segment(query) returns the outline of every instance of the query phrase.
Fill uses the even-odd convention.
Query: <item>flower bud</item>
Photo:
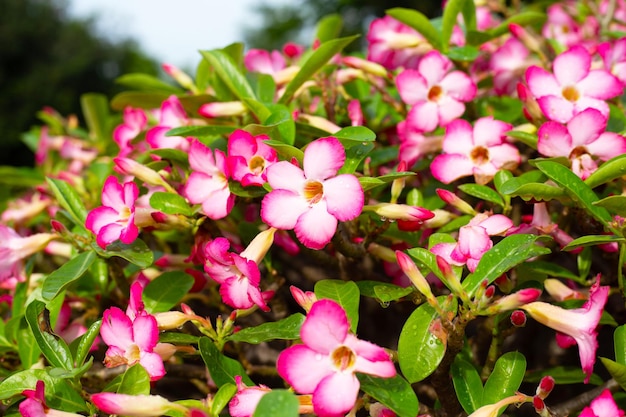
[[[410,257],[401,251],[395,251],[398,264],[403,271],[409,278],[419,292],[423,294],[427,299],[436,301],[429,284]]]
[[[527,288],[501,298],[494,303],[488,310],[492,313],[513,310],[530,303],[536,301],[541,294],[541,290],[534,288]]]
[[[166,312],[159,312],[154,314],[159,330],[170,330],[175,329],[180,327],[187,322],[190,318],[187,314],[177,311],[168,311]]]
[[[434,213],[424,208],[402,204],[382,203],[378,203],[380,204],[364,206],[363,211],[372,211],[383,218],[388,219],[421,222],[430,219],[434,217]]]
[[[290,291],[293,297],[298,304],[308,313],[313,305],[317,300],[315,293],[308,291],[304,291],[294,286],[290,286]]]
[[[134,176],[149,185],[158,186],[162,186],[169,190],[173,191],[172,187],[168,184],[160,174],[148,167],[129,158],[117,157],[113,159],[117,169],[122,174]]]
[[[319,116],[312,115],[300,113],[297,118],[298,120],[317,128],[333,134],[341,130],[341,128],[329,120],[323,117]]]
[[[182,87],[193,92],[198,92],[198,91],[191,77],[187,74],[175,66],[167,63],[163,63],[162,66],[163,70],[170,76]]]
[[[348,66],[359,69],[367,73],[371,74],[375,76],[383,77],[387,77],[387,70],[381,65],[377,63],[357,57],[353,56],[348,56],[343,58],[343,63]]]
[[[526,323],[527,319],[525,312],[521,310],[517,310],[512,312],[511,317],[511,323],[516,327],[524,327]]]
[[[215,102],[203,104],[199,109],[198,112],[200,115],[208,118],[225,117],[241,116],[247,112],[247,108],[242,102],[238,101],[232,101],[230,102]]]
[[[243,252],[241,252],[240,256],[249,260],[251,260],[258,264],[259,264],[273,244],[274,236],[277,229],[272,227],[271,227],[266,230],[259,233],[249,244]]]
[[[447,190],[443,189],[436,189],[437,194],[443,201],[452,206],[456,208],[463,213],[475,216],[477,214],[475,210],[466,202],[453,193]]]
[[[539,398],[544,399],[549,395],[554,388],[555,384],[554,378],[548,375],[543,377],[540,382],[536,390],[536,394]]]
[[[92,402],[102,411],[109,414],[119,414],[131,417],[145,417],[160,416],[175,410],[186,414],[187,409],[179,404],[172,403],[163,397],[156,395],[130,395],[105,392],[94,394],[91,397]]]

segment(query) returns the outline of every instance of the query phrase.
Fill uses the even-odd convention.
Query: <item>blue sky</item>
[[[137,40],[146,52],[160,61],[187,68],[194,68],[200,57],[198,50],[224,47],[230,43],[243,40],[243,24],[254,26],[261,22],[255,21],[254,6],[261,4],[287,4],[289,0],[70,0],[68,3],[70,16],[83,17],[98,16],[98,32],[114,39],[129,37]]]

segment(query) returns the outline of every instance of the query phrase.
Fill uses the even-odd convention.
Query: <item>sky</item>
[[[254,27],[261,24],[260,19],[255,19],[255,6],[262,4],[280,5],[287,4],[290,0],[68,0],[70,16],[82,18],[97,17],[97,32],[115,40],[129,37],[136,40],[145,52],[162,63],[168,63],[184,68],[194,68],[200,59],[198,50],[220,48],[237,41],[243,41],[243,25]]]

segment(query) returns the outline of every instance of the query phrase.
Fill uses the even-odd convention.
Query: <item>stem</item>
[[[492,338],[487,357],[484,365],[481,372],[481,379],[484,381],[489,377],[497,360],[498,356],[500,352],[501,345],[500,328],[499,330],[500,319],[499,314],[493,317],[494,322],[492,329]]]
[[[575,411],[580,410],[590,403],[589,402],[601,394],[605,389],[609,389],[612,392],[616,392],[620,387],[618,383],[613,379],[611,379],[604,384],[591,390],[551,408],[552,413],[556,417],[565,417],[572,414]]]
[[[622,298],[626,300],[626,296],[624,292],[624,286],[623,267],[625,259],[626,253],[626,244],[620,242],[620,248],[618,262],[618,285]]]
[[[613,18],[613,16],[615,12],[617,0],[609,0],[608,4],[608,8],[604,16],[602,17],[601,22],[601,32],[607,32],[609,28],[609,26]]]

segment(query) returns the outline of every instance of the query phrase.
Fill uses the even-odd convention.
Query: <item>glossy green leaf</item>
[[[623,217],[626,217],[626,196],[622,195],[612,195],[614,196],[609,196],[598,201],[592,204],[604,208],[612,214],[616,214]]]
[[[284,340],[294,340],[299,338],[301,326],[306,317],[298,312],[292,315],[275,322],[267,322],[254,327],[244,328],[229,336],[227,340],[238,342],[243,342],[253,344],[257,344],[268,341],[281,339]]]
[[[223,50],[200,51],[204,59],[208,61],[221,80],[225,83],[233,94],[241,100],[248,98],[257,100],[254,92],[244,76],[229,55]]]
[[[143,294],[143,300],[146,311],[151,314],[168,311],[173,307],[178,304],[193,286],[194,280],[192,276],[182,271],[168,271],[163,273],[148,283],[144,289]]]
[[[105,95],[97,93],[87,93],[82,95],[80,99],[82,112],[89,131],[101,141],[105,141],[110,140],[111,127],[109,122],[110,118],[109,113],[109,106],[108,99]]]
[[[563,197],[565,194],[563,190],[557,187],[543,183],[528,183],[520,184],[517,178],[513,178],[513,179],[504,184],[502,188],[502,193],[514,197],[518,196],[527,201],[533,200],[546,201]]]
[[[334,56],[342,50],[346,46],[356,39],[359,36],[351,36],[327,41],[321,44],[309,57],[302,65],[299,71],[291,81],[287,85],[283,94],[278,102],[281,104],[288,104],[292,99],[296,91],[325,65]]]
[[[150,395],[150,376],[144,367],[137,363],[126,370],[121,376],[119,383],[116,388],[115,392],[128,395]]]
[[[495,38],[504,34],[509,33],[509,24],[516,24],[522,26],[534,25],[538,26],[542,25],[546,18],[546,14],[544,13],[529,11],[518,13],[508,18],[498,26],[488,31],[489,35]]]
[[[496,191],[489,187],[484,185],[469,183],[471,184],[463,184],[458,187],[459,189],[467,194],[486,201],[491,202],[500,206],[504,206],[504,202],[501,196]]]
[[[86,359],[92,347],[94,342],[99,335],[100,328],[103,320],[98,320],[91,325],[84,334],[80,336],[79,342],[76,351],[74,361],[74,366],[81,366],[85,363],[85,359]]]
[[[579,276],[560,265],[552,262],[544,261],[533,261],[524,263],[524,266],[529,269],[529,270],[539,274],[544,274],[552,278],[559,278],[570,279],[575,281],[580,282]]]
[[[291,145],[279,141],[271,140],[263,142],[276,150],[276,152],[286,160],[290,160],[294,157],[301,165],[303,160],[304,155],[303,151]]]
[[[342,144],[346,149],[354,145],[359,144],[365,142],[374,142],[376,139],[376,135],[373,131],[366,127],[362,126],[348,126],[333,134],[332,136],[336,137]]]
[[[487,280],[490,283],[519,264],[531,258],[545,254],[550,253],[550,249],[539,245],[538,242],[544,240],[550,240],[545,236],[539,236],[527,234],[515,234],[506,237],[495,245],[483,255],[477,266],[475,271],[464,280],[463,286],[469,294],[473,294],[478,288],[483,280]]]
[[[506,133],[506,136],[516,139],[519,142],[521,142],[529,146],[534,149],[537,149],[538,137],[537,133],[534,134],[519,130],[511,130]]]
[[[398,375],[391,378],[379,378],[364,374],[356,374],[361,384],[361,389],[366,393],[396,413],[397,417],[415,417],[418,413],[419,409],[419,405],[417,397],[411,386],[402,376]]]
[[[199,339],[199,350],[213,380],[218,387],[228,383],[236,384],[234,377],[238,375],[242,377],[242,381],[248,386],[255,385],[248,376],[240,362],[225,356],[220,352],[212,341],[207,337],[203,337]]]
[[[454,61],[473,62],[479,56],[481,52],[478,48],[473,46],[467,45],[468,46],[450,48],[446,53],[447,57]],[[466,2],[471,4],[471,1]]]
[[[598,186],[622,177],[626,175],[626,155],[622,154],[605,162],[585,180],[585,184],[592,188],[596,188]]]
[[[626,365],[621,364],[609,359],[604,357],[599,357],[602,363],[616,382],[622,387],[622,389],[626,390]]]
[[[599,200],[597,196],[590,187],[568,168],[555,162],[549,161],[540,161],[535,163],[538,169],[542,171],[547,176],[556,183],[565,189],[567,195],[582,206],[585,210],[599,221],[605,224],[613,219],[606,209],[594,205],[595,202]]]
[[[616,328],[614,332],[614,343],[615,359],[617,363],[621,364],[626,366],[626,325],[623,325]]]
[[[256,84],[255,88],[256,94],[259,99],[262,103],[268,103],[273,102],[274,98],[276,94],[276,84],[273,78],[270,74],[262,74],[258,73],[260,74],[256,74]],[[249,77],[252,74],[248,74]]]
[[[451,366],[451,372],[453,383],[458,400],[465,411],[470,414],[483,405],[482,401],[483,393],[483,386],[482,381],[478,372],[474,366],[459,356],[456,356]]]
[[[46,300],[51,300],[72,283],[79,279],[90,267],[97,257],[96,253],[92,251],[87,251],[80,254],[70,259],[70,260],[48,275],[45,279],[42,286],[42,297]]]
[[[445,283],[447,281],[438,267],[436,259],[436,255],[427,249],[418,247],[409,249],[405,252],[412,257],[418,266],[422,265],[426,267],[429,271],[422,271],[422,275],[426,276],[428,272],[431,272],[437,276],[441,281]]]
[[[182,89],[167,83],[151,75],[140,73],[128,73],[130,74],[125,74],[119,77],[115,80],[116,83],[124,86],[130,89],[142,91],[153,91],[162,92],[170,94],[181,94],[185,92]]]
[[[465,29],[466,32],[476,30],[477,26],[476,7],[474,1],[465,1],[463,4],[462,11]]]
[[[148,109],[160,108],[162,102],[168,98],[169,94],[162,92],[157,93],[153,92],[126,91],[115,95],[111,101],[111,107],[113,110],[121,112],[124,108],[128,106],[137,108]]]
[[[342,18],[340,14],[331,14],[321,18],[317,24],[316,35],[316,39],[321,43],[337,38],[340,34],[343,26],[343,22]]]
[[[66,342],[52,333],[48,317],[46,317],[47,311],[43,302],[34,299],[27,307],[25,316],[30,328],[41,351],[51,365],[62,369],[69,370],[73,369],[73,360],[68,346]]]
[[[75,190],[75,189],[66,182],[62,180],[47,177],[46,180],[60,206],[67,211],[73,221],[79,226],[84,227],[87,211],[82,201],[82,199]]]
[[[386,303],[400,299],[414,292],[412,287],[407,288],[388,283],[376,281],[359,281],[356,283],[362,296],[378,299],[379,302]]]
[[[583,250],[577,255],[576,260],[577,265],[578,269],[579,278],[582,280],[587,280],[590,272],[591,266],[593,261],[592,256],[592,252],[591,247],[583,247]]]
[[[249,110],[251,112],[256,116],[257,120],[262,121],[266,120],[271,114],[271,112],[264,104],[257,100],[250,98],[241,98],[242,101]]]
[[[580,366],[565,367],[561,366],[557,366],[537,371],[529,371],[526,375],[524,379],[525,382],[535,383],[539,383],[542,377],[549,375],[553,377],[557,385],[572,384],[582,384],[587,375],[582,370]],[[596,374],[592,374],[590,381],[590,384],[595,385],[602,385],[605,381]]]
[[[448,51],[450,40],[454,27],[457,23],[457,18],[464,6],[466,0],[450,0],[446,2],[443,12],[441,32],[441,51],[445,53]]]
[[[386,14],[414,29],[424,36],[435,49],[441,50],[442,48],[441,34],[439,32],[432,24],[426,16],[416,10],[404,8],[394,8],[386,10]]]
[[[431,324],[439,317],[436,312],[429,304],[422,304],[409,316],[402,329],[398,343],[398,359],[401,371],[409,383],[419,382],[428,376],[437,368],[444,356],[446,349],[446,345],[430,331]]]
[[[395,172],[377,177],[359,177],[358,179],[364,191],[367,191],[382,185],[390,183],[395,180],[408,177],[418,175],[413,172]]]
[[[180,195],[166,192],[154,192],[150,197],[150,206],[156,210],[160,211],[167,214],[181,214],[187,216],[191,216],[193,213],[191,208],[185,198]]]
[[[253,417],[299,417],[299,401],[295,394],[291,391],[279,389],[275,389],[262,396],[252,416]]]
[[[526,369],[526,359],[520,352],[508,352],[499,357],[491,374],[485,383],[483,391],[482,401],[482,405],[492,404],[497,402],[504,398],[514,395],[519,388],[524,376]]]
[[[22,366],[27,369],[31,367],[40,360],[41,353],[42,353],[34,334],[23,317],[17,317],[15,322],[19,323],[19,327],[16,329],[15,340],[17,346],[19,359]],[[7,324],[7,331],[12,328]]]
[[[173,128],[166,132],[166,136],[202,137],[221,136],[226,136],[236,130],[238,126],[224,125],[200,125],[198,126],[184,126]]]
[[[127,260],[142,269],[151,266],[154,260],[154,256],[152,251],[148,247],[142,239],[137,239],[132,243],[127,245],[118,240],[108,245],[105,251],[93,242],[92,247],[101,257],[108,258],[117,256]]]
[[[211,416],[219,416],[222,411],[228,404],[231,399],[237,392],[237,387],[233,384],[227,383],[222,385],[212,398],[211,407]]]
[[[587,235],[573,240],[566,245],[562,250],[568,251],[573,250],[580,247],[592,246],[609,243],[621,243],[626,242],[626,239],[612,235]]]
[[[23,371],[17,372],[0,382],[0,400],[6,400],[12,397],[19,395],[25,390],[34,390],[38,380],[44,381],[45,387],[45,396],[47,405],[51,408],[56,409],[61,409],[68,412],[75,412],[88,411],[85,402],[80,395],[66,380],[58,378],[52,378],[46,370],[38,369],[29,369]]]
[[[374,143],[361,143],[351,147],[346,150],[346,159],[342,168],[338,172],[338,174],[353,174],[362,162],[374,148]]]
[[[231,180],[228,185],[229,185],[229,191],[233,194],[239,197],[248,198],[257,198],[262,197],[268,193],[268,192],[265,188],[256,186],[250,186],[244,187],[240,182]]]
[[[197,344],[200,337],[193,335],[185,333],[169,332],[162,332],[159,336],[159,341],[164,343],[181,344]]]
[[[320,280],[315,284],[314,291],[318,299],[332,299],[342,306],[345,311],[350,322],[352,331],[356,332],[359,319],[359,314],[360,294],[359,289],[356,283],[352,281],[328,280]]]

